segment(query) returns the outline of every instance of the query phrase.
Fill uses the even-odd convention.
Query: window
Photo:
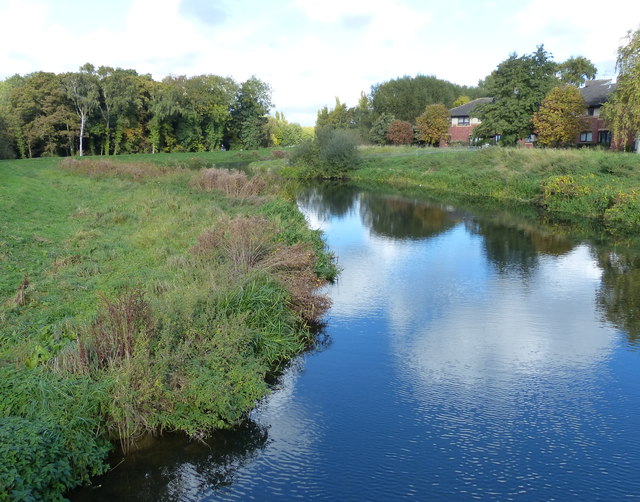
[[[582,132],[580,135],[580,142],[584,142],[582,143],[588,142],[592,142],[592,132]]]
[[[610,131],[599,131],[598,136],[598,143],[604,145],[609,146],[611,143],[611,135]]]
[[[463,117],[458,117],[457,121],[457,125],[460,126],[466,126],[470,125],[470,117],[468,116],[461,116]]]
[[[594,107],[589,107],[588,110],[588,115],[590,116],[594,116],[594,111],[595,113]]]

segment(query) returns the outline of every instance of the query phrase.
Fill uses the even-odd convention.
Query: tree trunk
[[[85,125],[86,117],[83,113],[80,118],[81,118],[80,132],[79,139],[79,156],[83,156],[83,138]]]

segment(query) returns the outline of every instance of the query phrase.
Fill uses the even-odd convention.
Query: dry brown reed
[[[235,273],[247,273],[252,270],[270,274],[278,283],[288,291],[291,299],[290,307],[306,321],[311,322],[316,321],[326,312],[330,305],[330,300],[324,295],[318,294],[317,289],[325,284],[314,272],[315,263],[317,258],[312,248],[307,244],[282,245],[275,242],[273,237],[277,234],[277,227],[261,217],[252,217],[240,217],[229,221],[215,229],[206,231],[198,237],[198,242],[191,250],[195,255],[205,256],[218,252],[227,257],[233,266]]]
[[[210,168],[206,169],[202,169],[192,181],[191,185],[206,191],[218,190],[222,192],[228,196],[243,200],[252,197],[256,197],[263,194],[267,187],[267,181],[263,175],[257,174],[250,178],[244,173],[240,171],[215,168]]]

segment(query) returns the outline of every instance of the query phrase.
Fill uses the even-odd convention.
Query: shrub
[[[306,168],[310,177],[333,178],[340,178],[345,177],[347,172],[356,168],[359,163],[359,156],[354,135],[351,131],[329,128],[324,128],[317,131],[316,138],[311,141],[307,141],[298,146],[289,160],[292,165],[300,165]]]

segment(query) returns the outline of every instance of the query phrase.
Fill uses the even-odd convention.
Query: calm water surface
[[[640,330],[640,261],[622,253],[541,233],[527,225],[505,226],[493,218],[469,215],[450,207],[334,186],[302,191],[298,203],[312,226],[322,229],[343,270],[338,283],[327,289],[334,302],[316,349],[293,361],[272,393],[241,430],[215,435],[209,447],[169,436],[134,454],[100,481],[102,488],[77,491],[73,500],[399,500],[640,500],[640,352],[636,341]]]

